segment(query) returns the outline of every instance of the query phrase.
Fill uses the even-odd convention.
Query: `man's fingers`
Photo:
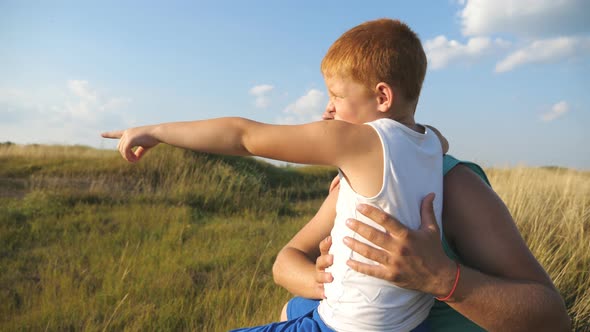
[[[105,132],[100,135],[104,138],[118,139],[122,137],[124,131],[122,130],[116,130],[118,131]]]
[[[348,260],[347,265],[352,269],[360,273],[371,276],[381,279],[387,280],[387,272],[385,268],[381,265],[374,265],[363,263],[353,260]]]
[[[430,192],[422,201],[421,206],[421,224],[420,228],[422,229],[429,228],[438,232],[439,229],[434,211],[433,202],[434,202],[435,194]]]
[[[357,206],[357,210],[364,215],[378,224],[382,226],[390,233],[395,236],[401,237],[405,237],[409,234],[409,229],[394,218],[381,210],[377,208],[370,205],[364,204],[360,204]]]
[[[388,263],[388,256],[386,251],[368,245],[357,240],[353,239],[349,237],[345,237],[344,242],[350,249],[364,257],[374,261],[378,263],[384,264]]]
[[[385,247],[392,239],[390,235],[364,223],[360,221],[353,219],[349,219],[346,223],[349,228],[357,233],[370,242],[376,245],[381,247]]]

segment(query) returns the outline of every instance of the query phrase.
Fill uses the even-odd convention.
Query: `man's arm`
[[[320,243],[328,237],[333,226],[335,215],[335,208],[339,190],[332,190],[316,214],[287,244],[277,255],[273,268],[273,276],[276,283],[284,287],[293,294],[307,298],[320,299],[324,298],[323,289],[323,284],[332,281],[331,275],[320,270],[316,266],[316,259],[319,255],[322,261],[318,265],[328,266],[332,264],[332,257],[326,253],[331,243],[324,242],[325,251],[320,254]]]
[[[569,331],[570,323],[563,301],[548,276],[527,248],[504,204],[491,189],[475,173],[463,166],[457,166],[444,177],[443,225],[446,237],[464,262],[456,290],[446,303],[488,331]],[[455,266],[442,251],[439,231],[431,204],[433,197],[429,194],[422,204],[422,224],[419,230],[410,230],[392,217],[374,207],[361,205],[358,210],[385,228],[386,233],[357,221],[352,221],[349,227],[360,235],[383,249],[378,249],[350,238],[345,238],[345,242],[353,251],[381,263],[375,266],[350,260],[348,263],[354,270],[392,282],[399,286],[433,294],[438,297],[446,297],[451,291],[456,273]]]
[[[570,322],[562,299],[549,277],[525,244],[507,208],[498,196],[481,179],[465,166],[457,166],[444,177],[443,222],[445,234],[468,267],[464,267],[454,298],[447,304],[489,331],[568,331]]]

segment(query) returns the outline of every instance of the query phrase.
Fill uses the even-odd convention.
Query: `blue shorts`
[[[317,309],[319,302],[318,300],[312,300],[299,297],[294,297],[288,302],[287,309],[287,321],[273,323],[266,325],[248,328],[243,328],[230,331],[233,332],[294,332],[298,331],[305,332],[335,332],[331,329],[320,319]]]
[[[287,303],[287,321],[283,322],[278,322],[256,327],[246,328],[231,330],[233,332],[295,332],[299,331],[304,332],[335,332],[323,322],[319,316],[317,309],[320,301],[308,299],[300,297],[294,297]],[[428,332],[429,330],[425,321],[411,331],[413,332]]]

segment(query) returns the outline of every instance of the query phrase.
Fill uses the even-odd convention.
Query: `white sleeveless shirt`
[[[336,208],[336,218],[331,232],[332,244],[330,252],[334,257],[334,264],[326,271],[332,273],[334,281],[324,285],[326,298],[322,300],[318,308],[319,315],[326,324],[337,331],[409,331],[421,323],[428,315],[434,300],[432,295],[398,287],[387,281],[362,274],[350,269],[345,263],[350,258],[364,263],[378,264],[352,251],[342,243],[345,236],[351,237],[374,246],[346,226],[345,221],[350,218],[354,218],[379,229],[384,230],[381,226],[356,211],[356,204],[361,203],[377,206],[412,229],[416,229],[421,225],[420,208],[422,199],[430,192],[436,193],[434,208],[437,221],[440,227],[442,208],[442,151],[440,142],[436,134],[427,128],[425,134],[419,133],[391,119],[380,119],[367,124],[374,128],[380,137],[383,149],[384,169],[382,189],[373,197],[365,197],[356,193],[341,173],[339,196]]]

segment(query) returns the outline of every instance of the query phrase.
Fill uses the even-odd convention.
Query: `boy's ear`
[[[376,95],[378,106],[377,105],[378,111],[385,113],[389,111],[392,108],[395,96],[394,92],[391,86],[385,82],[381,82],[376,85]]]

